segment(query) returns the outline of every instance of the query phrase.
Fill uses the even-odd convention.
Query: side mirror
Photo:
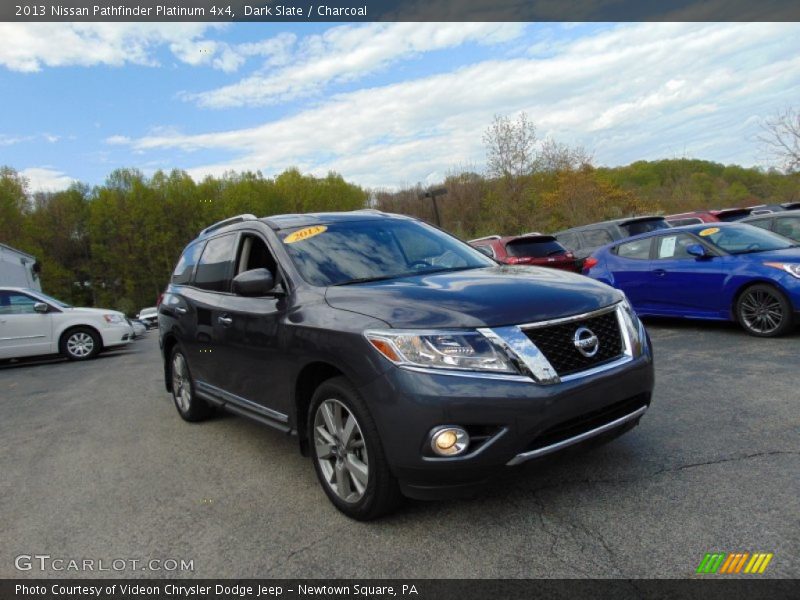
[[[698,258],[705,258],[710,256],[707,252],[705,247],[700,244],[692,244],[686,247],[686,252],[689,254]]]
[[[43,302],[36,302],[34,305],[34,311],[38,313],[47,313],[49,308],[47,304]]]
[[[232,289],[235,294],[247,297],[257,297],[267,295],[273,291],[275,287],[275,282],[272,274],[268,269],[262,268],[242,272],[232,280]]]

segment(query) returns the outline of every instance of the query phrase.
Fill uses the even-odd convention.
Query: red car
[[[577,272],[581,272],[581,261],[575,258],[574,254],[560,243],[553,236],[533,233],[520,236],[502,237],[498,235],[490,236],[469,241],[470,245],[501,263],[512,265],[531,265],[556,268]]]

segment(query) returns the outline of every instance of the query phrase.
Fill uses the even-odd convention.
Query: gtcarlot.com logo
[[[169,572],[184,571],[194,571],[194,560],[190,560],[174,558],[160,559],[150,558],[146,559],[128,558],[119,558],[107,559],[56,557],[45,554],[21,554],[16,556],[14,562],[15,568],[19,571],[91,572],[108,571],[165,571]]]
[[[753,553],[744,552],[740,553],[706,553],[695,573],[702,574],[763,574],[773,557],[773,553]]]

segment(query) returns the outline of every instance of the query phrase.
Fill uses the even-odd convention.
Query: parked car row
[[[550,266],[575,270],[625,291],[639,315],[647,316],[674,316],[690,318],[737,321],[748,333],[763,337],[776,336],[788,332],[800,319],[800,265],[798,245],[800,237],[800,202],[766,206],[693,212],[666,217],[644,216],[589,224],[561,231],[551,236],[535,233],[512,237],[490,236],[469,241],[472,246],[503,264]],[[737,222],[743,225],[731,228],[728,224]]]

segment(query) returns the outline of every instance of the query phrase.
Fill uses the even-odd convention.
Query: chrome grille
[[[540,327],[523,328],[523,332],[535,345],[561,377],[596,367],[622,357],[624,352],[624,343],[616,310],[612,310],[598,315],[589,315],[585,317]],[[584,356],[576,346],[574,339],[575,333],[580,327],[585,327],[595,334],[599,343],[596,354],[592,356]]]

